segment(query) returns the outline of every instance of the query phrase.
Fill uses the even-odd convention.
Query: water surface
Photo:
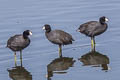
[[[87,80],[119,80],[120,78],[119,79],[120,67],[119,69],[120,60],[119,47],[120,39],[119,35],[120,35],[119,29],[120,31],[119,25],[120,17],[119,12],[120,14],[120,1],[118,0],[98,0],[100,1],[94,0],[58,0],[18,0],[0,0],[0,55],[1,53],[0,60],[0,79],[5,80],[11,80],[9,79],[16,80],[45,80],[49,79],[54,80],[62,80],[60,79],[69,80],[76,80],[80,79]],[[87,21],[94,20],[98,20],[100,16],[105,16],[109,18],[108,27],[107,31],[103,34],[98,37],[96,37],[96,52],[98,52],[97,59],[93,54],[92,57],[88,53],[92,52],[91,51],[90,42],[90,38],[89,38],[84,35],[79,33],[75,31],[79,26],[79,25]],[[66,60],[59,60],[58,51],[58,46],[51,43],[46,39],[44,32],[41,27],[45,24],[50,24],[53,30],[54,29],[60,29],[70,33],[73,37],[75,40],[72,45],[64,46],[63,47],[63,56],[68,59]],[[6,48],[6,43],[9,37],[15,34],[23,33],[22,32],[27,29],[28,29],[32,31],[33,32],[33,36],[29,37],[31,38],[31,42],[30,46],[23,50],[23,67],[19,67],[20,66],[19,53],[17,55],[17,66],[15,69],[14,60],[14,55],[12,51],[10,49]],[[88,55],[87,59],[85,56],[85,63],[87,60],[87,62],[92,60],[92,62],[97,63],[97,60],[101,60],[101,57],[103,57],[103,63],[99,62],[99,64],[95,65],[86,65],[81,61],[79,59],[86,55],[87,53]],[[55,63],[55,67],[53,64],[52,66],[58,69],[54,70],[54,69],[52,69],[53,75],[48,78],[48,65],[50,65],[55,59],[58,59],[57,63]],[[104,63],[104,60],[107,65],[109,69],[108,71],[102,69],[104,68],[99,65]],[[20,73],[26,74],[26,78],[23,74],[23,76],[19,76],[19,72]],[[65,65],[64,69],[60,67],[61,63]],[[12,75],[12,70],[14,74],[18,74],[16,76]],[[105,66],[106,68],[106,65],[102,65]]]

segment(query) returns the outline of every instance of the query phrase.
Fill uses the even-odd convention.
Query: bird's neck
[[[51,31],[51,29],[47,30],[46,29],[46,33],[52,32]]]
[[[23,34],[23,38],[26,39],[28,39],[28,35]]]
[[[99,22],[103,25],[105,24],[105,21],[100,20]]]

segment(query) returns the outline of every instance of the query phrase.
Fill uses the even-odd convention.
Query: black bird
[[[16,64],[16,52],[19,51],[20,51],[20,56],[21,62],[22,64],[22,50],[27,47],[30,43],[30,40],[28,36],[33,34],[32,33],[30,30],[27,30],[22,33],[24,34],[18,34],[13,36],[8,39],[7,43],[7,47],[11,49],[13,52],[14,50],[15,62],[15,66]]]
[[[70,34],[61,30],[51,30],[51,29],[50,25],[46,24],[45,24],[43,28],[45,30],[46,30],[45,34],[48,40],[53,43],[59,45],[59,56],[62,57],[62,48],[61,50],[63,44],[64,45],[72,44],[72,40],[73,42],[74,40]]]
[[[106,31],[108,26],[106,22],[109,21],[107,20],[109,19],[104,16],[103,16],[99,18],[99,21],[90,21],[80,25],[80,26],[77,31],[78,31],[86,35],[87,36],[91,37],[91,43],[93,49],[93,45],[95,48],[95,41],[94,37],[101,34]]]

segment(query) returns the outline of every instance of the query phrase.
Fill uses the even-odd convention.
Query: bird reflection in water
[[[47,71],[48,73],[46,77],[49,79],[47,80],[51,80],[51,76],[52,77],[54,73],[63,74],[68,72],[64,71],[69,69],[69,67],[72,67],[75,61],[75,60],[72,59],[74,58],[64,57],[60,57],[62,58],[57,58],[53,60],[50,64],[47,65]]]
[[[78,59],[83,63],[83,66],[90,66],[91,65],[93,67],[101,67],[102,69],[103,70],[108,71],[109,67],[108,66],[109,62],[109,58],[107,56],[100,53],[96,51],[94,50],[96,49],[92,49],[92,51],[91,51],[86,54],[82,56],[80,56],[82,57]]]
[[[24,67],[20,66],[17,66],[11,69],[8,69],[9,75],[9,77],[13,80],[32,80],[32,74],[31,76],[30,72],[27,71]]]
[[[31,73],[26,70],[22,65],[22,64],[21,62],[21,66],[14,65],[16,66],[11,68],[12,69],[7,69],[8,73],[9,73],[9,77],[13,80],[32,80],[32,76]]]

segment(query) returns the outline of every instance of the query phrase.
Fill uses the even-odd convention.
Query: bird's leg
[[[22,50],[20,50],[20,56],[21,66],[22,68]]]
[[[94,46],[94,48],[96,43],[95,42],[95,37],[93,37]]]
[[[93,46],[95,52],[95,48],[96,44],[95,41],[95,37],[93,37],[94,47]]]
[[[15,66],[17,66],[17,62],[16,53],[15,51],[14,56]]]
[[[91,44],[92,50],[94,45],[93,37],[91,37]]]
[[[96,49],[95,48],[95,38],[93,37],[91,37],[91,42],[92,50]]]
[[[59,45],[59,56],[61,59],[62,55],[62,45]]]

